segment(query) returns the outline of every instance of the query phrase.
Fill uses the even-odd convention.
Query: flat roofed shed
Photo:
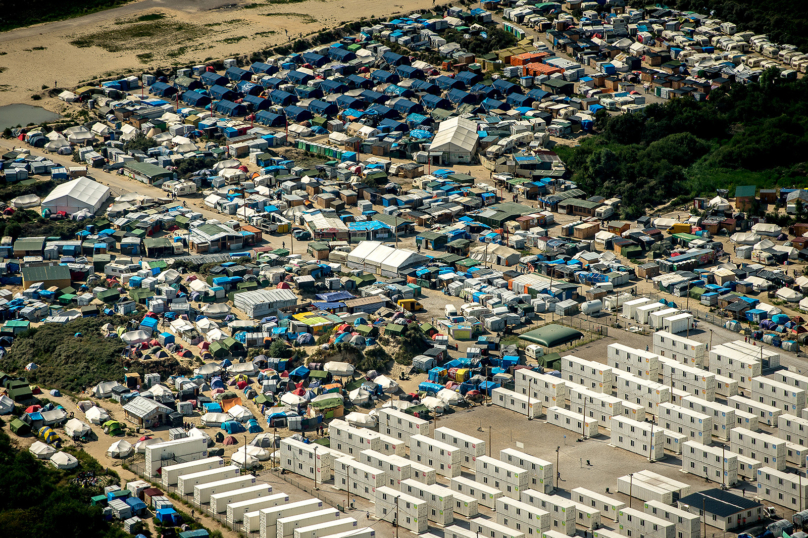
[[[579,340],[584,336],[581,332],[574,329],[555,324],[551,324],[539,328],[519,336],[519,339],[551,348]]]

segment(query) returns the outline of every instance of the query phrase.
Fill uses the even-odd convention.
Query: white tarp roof
[[[23,209],[28,208],[39,206],[41,203],[41,199],[37,195],[33,194],[29,194],[14,198],[11,202],[14,207]]]
[[[361,388],[361,387],[349,392],[349,397],[351,401],[355,404],[360,404],[360,405],[369,401],[370,393],[366,390]]]
[[[341,377],[344,376],[350,376],[354,373],[355,369],[351,364],[343,362],[332,361],[325,364],[323,369],[327,372],[331,373],[332,375]]]
[[[55,448],[40,441],[35,441],[28,450],[39,459],[48,459],[52,457],[56,452]]]
[[[0,415],[8,414],[12,412],[15,406],[15,404],[13,400],[7,396],[3,395],[0,395]]]
[[[373,428],[377,425],[378,419],[375,415],[361,413],[359,412],[352,412],[347,415],[344,418],[345,421],[352,425],[359,427]]]
[[[402,249],[394,249],[393,253],[383,260],[381,267],[382,271],[388,271],[396,274],[403,268],[422,263],[426,263],[428,259],[427,257],[410,250]]]
[[[234,419],[240,422],[245,422],[254,417],[251,411],[244,407],[240,405],[236,405],[228,410],[228,413],[233,416]]]
[[[109,196],[110,188],[86,177],[81,177],[58,186],[42,201],[42,207],[47,208],[54,212],[59,211],[65,211],[71,214],[83,209],[95,213]]]
[[[107,411],[102,408],[98,407],[91,407],[85,414],[86,419],[90,421],[93,424],[99,425],[109,420],[110,416]]]
[[[474,151],[478,143],[479,138],[477,135],[477,124],[473,121],[465,118],[455,117],[440,123],[438,131],[429,148],[429,152],[466,152],[470,153]]]
[[[381,386],[384,393],[394,393],[398,390],[399,386],[395,381],[385,376],[379,376],[372,381],[380,386]]]
[[[797,259],[799,251],[795,248],[782,245],[776,245],[771,248],[776,251],[783,252],[788,254],[789,259]]]
[[[202,422],[206,425],[219,425],[225,422],[231,421],[233,417],[227,413],[207,413],[201,417]]]
[[[361,241],[355,249],[348,254],[347,260],[351,262],[362,264],[367,257],[379,246],[383,244],[381,242],[371,241]]]
[[[799,303],[799,309],[803,311],[808,311],[808,298],[803,298]]]
[[[67,453],[63,452],[58,452],[51,457],[50,461],[56,468],[61,469],[72,469],[78,465],[78,460],[73,456]]]
[[[121,335],[120,339],[126,344],[139,344],[145,342],[149,340],[149,335],[145,331],[139,330],[131,331]]]
[[[133,446],[128,442],[124,440],[119,440],[111,445],[106,453],[111,457],[116,458],[122,458],[128,456],[133,451]]]
[[[102,398],[109,397],[112,393],[113,388],[120,385],[117,381],[108,381],[106,382],[100,382],[94,387],[93,392],[96,397]]]
[[[81,437],[90,431],[91,431],[91,427],[78,419],[74,418],[69,420],[64,427],[66,434],[72,437]]]
[[[726,210],[730,208],[729,201],[719,196],[715,197],[708,202],[708,206],[720,210]]]
[[[753,250],[764,250],[769,249],[775,246],[775,243],[767,239],[763,239],[754,245]]]
[[[801,293],[789,288],[782,288],[777,290],[776,295],[779,299],[785,300],[789,302],[796,302],[800,300],[804,297]]]
[[[454,391],[447,389],[443,389],[438,392],[436,396],[447,405],[454,405],[462,402],[463,398],[460,394]]]
[[[733,234],[730,238],[730,240],[735,243],[747,245],[754,245],[760,241],[760,236],[755,233],[748,232],[746,233],[739,233],[741,232]]]
[[[775,236],[779,235],[782,231],[781,227],[775,224],[769,223],[759,223],[752,226],[751,231],[760,235]]]

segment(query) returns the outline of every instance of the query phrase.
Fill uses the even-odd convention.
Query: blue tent
[[[413,91],[421,93],[426,93],[434,95],[439,95],[441,92],[441,88],[437,85],[431,82],[423,80],[419,80],[415,79],[410,86]]]
[[[290,93],[283,91],[279,90],[275,90],[269,93],[269,97],[273,104],[285,107],[293,104],[297,102],[298,98],[294,95]]]
[[[481,79],[480,75],[474,73],[469,71],[463,71],[456,74],[455,79],[460,81],[466,85],[466,87],[471,87],[475,84]]]
[[[204,86],[208,87],[212,87],[218,85],[224,85],[228,83],[228,79],[214,72],[205,72],[200,76],[200,80]]]
[[[295,122],[300,122],[313,119],[313,115],[309,111],[298,106],[292,105],[293,106],[288,106],[284,109],[285,115],[291,120]]]
[[[453,89],[449,91],[447,96],[450,101],[455,104],[474,104],[476,101],[476,96],[459,89]]]
[[[403,78],[410,79],[424,79],[425,75],[422,70],[416,68],[409,65],[399,65],[396,69],[396,73]]]
[[[389,100],[389,96],[382,93],[369,90],[364,90],[359,96],[362,100],[370,104],[375,104],[377,103],[382,104]]]
[[[310,75],[299,71],[298,71],[294,70],[287,73],[287,80],[296,85],[304,85],[315,78]]]
[[[367,111],[367,113],[372,114],[379,116],[383,118],[395,118],[399,116],[398,112],[391,108],[384,105],[374,104]]]
[[[153,94],[157,95],[161,97],[170,97],[176,94],[178,90],[176,87],[160,82],[156,82],[150,87],[149,92]]]
[[[256,419],[249,419],[247,422],[247,429],[248,433],[259,433],[263,430],[262,429]]]
[[[336,61],[343,62],[348,62],[352,60],[357,59],[355,53],[344,48],[334,46],[334,47],[329,48],[328,53],[329,57]]]
[[[310,371],[307,367],[303,366],[299,366],[299,367],[295,369],[289,373],[289,377],[298,377],[303,379],[309,376]]]
[[[221,429],[225,430],[229,434],[235,434],[245,432],[246,428],[240,423],[236,421],[228,421],[221,424]]]
[[[409,131],[409,127],[405,124],[391,119],[385,119],[379,123],[378,128],[385,132],[401,132],[405,133]]]
[[[435,84],[436,84],[443,90],[456,89],[465,89],[465,84],[461,81],[454,78],[443,75],[441,75],[434,80]]]
[[[187,91],[182,94],[180,99],[185,103],[191,106],[196,107],[203,108],[211,103],[211,98],[207,95],[200,93],[196,91]]]
[[[273,113],[266,111],[261,111],[256,114],[256,122],[260,123],[267,126],[276,127],[284,126],[286,122],[285,116]]]
[[[284,82],[282,79],[274,77],[263,77],[260,82],[261,86],[267,89],[275,89],[279,86]]]
[[[236,88],[238,92],[243,95],[254,96],[260,95],[264,91],[263,87],[257,84],[247,81],[241,81],[236,84]]]
[[[209,90],[210,94],[214,99],[221,100],[227,100],[231,101],[237,98],[237,94],[228,88],[220,85],[214,85]]]
[[[300,56],[304,62],[312,65],[315,67],[321,67],[328,62],[328,58],[319,54],[313,53],[304,53]]]
[[[395,74],[388,71],[382,70],[377,70],[371,73],[371,79],[378,83],[395,83],[400,80],[399,76]]]
[[[271,65],[261,62],[254,62],[250,67],[250,71],[257,74],[262,74],[271,75],[278,72],[279,70],[278,66]]]
[[[331,94],[337,93],[340,94],[347,92],[349,88],[343,83],[338,81],[330,80],[323,80],[319,86],[324,93]]]
[[[396,101],[393,105],[394,110],[402,114],[419,113],[423,112],[423,108],[421,104],[401,98]]]
[[[532,98],[536,101],[540,101],[551,94],[545,91],[538,88],[534,88],[528,92],[527,95]]]
[[[211,413],[222,413],[223,410],[220,404],[215,402],[206,402],[202,404],[206,412]],[[221,382],[220,378],[219,380],[220,384]],[[224,388],[223,386],[218,388]]]
[[[154,518],[158,520],[164,526],[177,526],[182,524],[182,517],[172,508],[163,508],[156,511]]]
[[[521,88],[517,85],[502,79],[498,79],[493,82],[492,86],[498,90],[504,95],[509,95],[512,93],[517,93],[521,92]]]
[[[356,109],[363,108],[364,104],[363,102],[353,97],[346,95],[339,95],[335,102],[338,107],[342,109],[347,109],[351,108]]]
[[[366,78],[353,74],[345,78],[346,83],[352,88],[356,88],[369,89],[373,87],[373,81],[367,78]]]
[[[215,389],[219,388],[224,389],[225,387],[223,382],[221,378],[219,377],[213,377],[210,383],[211,389]]]
[[[309,103],[309,110],[313,113],[325,117],[329,117],[337,114],[339,110],[337,106],[333,103],[326,102],[321,100],[314,100]]]
[[[499,90],[493,86],[480,83],[476,83],[470,90],[470,92],[490,98],[499,98],[500,94]]]
[[[511,107],[506,103],[495,99],[489,98],[483,99],[482,106],[486,112],[497,109],[505,111],[509,110]]]
[[[529,107],[535,100],[531,97],[515,93],[513,93],[508,96],[507,100],[508,104],[518,108],[521,107]]]
[[[227,100],[223,100],[215,102],[215,110],[221,114],[228,116],[243,116],[247,114],[246,107],[242,104],[237,104]]]
[[[395,53],[391,51],[388,51],[383,54],[383,59],[388,65],[393,66],[405,65],[409,63],[409,58],[403,56]]]
[[[243,98],[243,103],[251,105],[253,111],[259,111],[266,110],[271,107],[271,102],[264,98],[252,95],[248,95]]]
[[[452,109],[451,103],[449,100],[442,98],[438,96],[427,94],[422,97],[422,102],[426,108],[432,110],[440,108],[443,109]]]
[[[226,69],[225,76],[231,81],[251,80],[252,73],[243,69],[234,66]]]

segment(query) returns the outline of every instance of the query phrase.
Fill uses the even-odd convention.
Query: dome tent
[[[100,425],[106,422],[110,419],[110,415],[103,408],[97,407],[93,407],[88,409],[85,416],[88,421],[93,424]]]
[[[78,466],[78,460],[73,456],[67,453],[63,452],[59,452],[55,454],[50,458],[50,463],[56,467],[56,468],[64,470],[71,469]]]
[[[70,437],[75,439],[83,437],[88,434],[91,430],[90,426],[79,420],[75,418],[68,420],[64,427],[65,433]]]
[[[38,442],[33,443],[29,449],[32,454],[39,459],[48,460],[58,451],[53,447],[40,441],[36,441]]]
[[[124,440],[120,440],[112,444],[106,453],[110,456],[108,457],[117,458],[124,458],[131,454],[133,450],[132,445],[128,442]]]

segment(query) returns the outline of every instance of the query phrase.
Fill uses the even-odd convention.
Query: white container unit
[[[805,409],[806,395],[805,390],[764,377],[757,377],[752,380],[752,385],[751,390],[752,394],[751,399],[771,406],[792,414],[799,414],[804,407]]]
[[[434,522],[439,525],[444,527],[451,524],[454,520],[454,513],[453,515],[454,503],[453,492],[448,488],[439,484],[431,485],[426,485],[410,479],[401,482],[401,491],[410,496],[414,497],[427,504],[427,519]]]
[[[641,306],[648,304],[651,300],[648,298],[639,298],[628,301],[623,304],[622,317],[629,319],[635,319],[636,313],[636,309]]]
[[[269,497],[272,493],[272,486],[265,484],[240,488],[236,490],[213,494],[211,495],[210,502],[211,512],[217,514],[226,512],[230,504],[258,499],[264,497]]]
[[[778,437],[796,445],[808,446],[808,419],[789,414],[783,414],[778,417]]]
[[[406,442],[402,440],[393,438],[364,428],[357,428],[342,420],[334,420],[329,425],[330,448],[358,458],[358,454],[364,450],[372,450],[385,454],[394,454],[400,456],[406,456]]]
[[[495,508],[497,499],[503,496],[503,492],[497,488],[463,477],[454,477],[450,483],[450,489],[476,499],[480,505],[493,509]]]
[[[528,490],[522,493],[520,500],[523,502],[550,513],[550,525],[551,529],[562,533],[568,536],[574,536],[576,533],[577,507],[574,501],[555,495],[549,495],[533,490]]]
[[[716,385],[716,394],[725,398],[739,394],[739,383],[737,380],[715,373]]]
[[[545,407],[554,406],[564,406],[567,398],[567,389],[564,381],[557,377],[539,373],[526,369],[519,369],[514,372],[515,391],[526,396],[530,394],[531,398],[540,402]]]
[[[675,454],[681,455],[684,444],[690,438],[686,435],[664,429],[662,430],[665,441],[665,449],[671,451]]]
[[[219,493],[227,492],[253,486],[256,482],[256,478],[251,475],[246,475],[248,476],[227,479],[200,485],[194,486],[194,502],[198,507],[209,503],[212,495]]]
[[[676,533],[675,524],[650,514],[648,514],[632,508],[625,508],[619,512],[618,523],[619,532],[625,536],[651,538],[676,538]]]
[[[772,378],[777,381],[803,390],[808,390],[808,376],[801,375],[787,370],[779,370],[772,375]]]
[[[658,330],[663,328],[665,319],[677,315],[680,311],[675,308],[667,308],[651,313],[649,317],[649,324],[651,328]]]
[[[761,362],[763,370],[780,367],[780,355],[777,351],[766,348],[762,345],[758,345],[738,340],[721,344],[725,347],[745,352],[747,356],[758,358]]]
[[[783,414],[783,410],[739,395],[727,398],[728,405],[733,406],[737,409],[747,413],[756,415],[759,423],[761,422],[769,426],[776,426],[779,416]]]
[[[372,450],[365,450],[360,453],[360,462],[384,472],[386,480],[386,486],[396,489],[400,489],[400,483],[404,480],[410,479],[412,474],[412,468],[410,460],[399,456],[382,454]]]
[[[548,423],[577,433],[586,437],[592,437],[598,434],[598,424],[597,420],[582,415],[578,413],[557,407],[549,407],[546,413]]]
[[[241,469],[235,466],[229,466],[218,469],[213,469],[209,471],[202,471],[178,477],[177,484],[178,493],[182,495],[189,495],[193,493],[195,486],[219,481],[239,477]]]
[[[610,344],[607,348],[607,366],[618,369],[640,378],[656,382],[658,380],[660,371],[659,358],[657,354],[634,348],[620,344]]]
[[[496,511],[496,522],[521,532],[524,532],[526,536],[530,536],[541,537],[542,533],[550,530],[550,522],[551,518],[549,512],[545,511],[527,503],[509,498],[504,497],[497,500]]]
[[[308,499],[306,500],[285,504],[259,510],[257,529],[252,526],[253,522],[252,513],[245,514],[245,524],[249,521],[250,527],[245,529],[248,533],[253,533],[258,529],[260,538],[275,538],[277,534],[277,520],[281,518],[302,514],[317,512],[323,509],[323,502],[318,499]]]
[[[349,495],[355,495],[370,500],[374,500],[376,496],[376,489],[386,485],[386,479],[385,473],[371,466],[359,462],[349,457],[344,457],[335,461],[334,476],[334,485],[339,489],[343,491],[347,491]]]
[[[688,408],[667,403],[660,405],[659,424],[666,429],[687,435],[691,439],[709,445],[712,441],[712,417]]]
[[[808,480],[800,474],[787,473],[770,467],[761,467],[757,473],[757,498],[797,511],[801,505],[804,507],[806,498],[808,498]]]
[[[736,423],[736,427],[742,427],[752,431],[759,431],[759,422],[758,415],[737,408],[728,400],[729,405],[735,408]]]
[[[276,493],[264,497],[232,503],[227,506],[227,523],[231,525],[243,522],[246,513],[255,513],[257,518],[259,510],[286,504],[289,502],[289,496],[284,493]]]
[[[689,441],[684,444],[682,456],[682,470],[687,473],[695,475],[728,486],[732,486],[738,482],[738,460],[736,454],[721,448],[707,446],[693,441]]]
[[[422,435],[426,437],[432,437],[432,426],[429,421],[412,416],[402,411],[392,408],[380,408],[378,413],[379,421],[379,432],[398,440],[408,441],[410,436],[415,435]]]
[[[676,538],[701,538],[701,517],[685,510],[660,503],[660,502],[651,500],[644,503],[644,512],[674,524],[676,531]]]
[[[276,534],[277,538],[284,538],[293,536],[295,529],[307,527],[318,524],[336,521],[340,519],[341,513],[339,510],[332,508],[326,508],[317,511],[295,515],[287,517],[278,518],[276,524]]]
[[[729,440],[729,430],[737,426],[735,413],[735,409],[717,402],[711,402],[695,397],[689,397],[684,400],[685,407],[712,417],[712,435],[723,441]]]
[[[576,502],[577,524],[591,530],[601,527],[601,512],[596,509]]]
[[[690,393],[677,388],[671,388],[671,399],[670,403],[675,405],[682,406],[684,399],[691,395]]]
[[[435,484],[437,481],[437,473],[435,469],[427,465],[410,460],[410,465],[412,470],[410,478],[428,485]]]
[[[420,463],[425,464],[435,469],[437,474],[452,478],[461,474],[462,458],[462,453],[453,446],[421,435],[412,435],[409,440],[410,450],[410,459]]]
[[[376,538],[376,531],[371,527],[364,527],[362,528],[358,528],[356,529],[329,535],[322,538]]]
[[[167,487],[176,485],[180,476],[197,473],[224,467],[225,463],[223,459],[219,457],[212,457],[199,460],[167,466],[163,467],[161,473],[161,479],[163,486]]]
[[[191,437],[159,443],[146,446],[145,459],[145,472],[148,477],[157,477],[158,471],[168,459],[181,459],[187,462],[200,460],[208,458],[208,452],[207,439],[199,437]]]
[[[476,458],[486,454],[486,446],[485,441],[474,437],[445,427],[434,429],[434,439],[453,446],[461,453],[463,466],[469,468],[476,468]]]
[[[641,305],[635,309],[635,319],[638,323],[645,324],[650,323],[650,315],[661,310],[666,309],[666,306],[661,303],[650,303],[652,304]]]
[[[588,388],[570,388],[569,396],[570,402],[569,406],[570,410],[594,419],[598,422],[598,426],[608,429],[611,427],[611,416],[623,416],[623,400],[614,396],[589,390]]]
[[[385,487],[380,487],[377,491],[375,506],[375,514],[376,518],[391,522],[396,521],[398,525],[416,534],[426,532],[428,528],[428,511],[426,503],[412,496],[404,494],[399,491]]]
[[[314,443],[304,443],[291,438],[284,438],[280,443],[281,467],[290,472],[301,475],[320,483],[331,479],[334,467],[335,454],[341,457],[342,453]]]
[[[452,495],[454,500],[454,504],[453,509],[455,514],[468,518],[479,516],[479,503],[477,499],[468,495],[463,494],[456,491],[452,491]]]
[[[500,460],[525,470],[527,471],[529,480],[528,485],[529,488],[546,493],[551,493],[554,489],[553,481],[554,479],[554,464],[537,457],[509,448],[500,451]]]
[[[593,538],[622,538],[624,536],[615,531],[603,528],[595,530],[592,532]]]
[[[479,538],[478,534],[475,531],[467,529],[455,525],[447,527],[444,531],[444,538]]]
[[[741,455],[737,455],[738,461],[738,476],[743,479],[751,482],[757,480],[757,470],[763,466],[762,463],[757,460]]]
[[[806,456],[808,453],[808,447],[787,442],[786,447],[786,459],[788,464],[798,467],[806,467]]]
[[[764,433],[758,432],[754,432],[741,428],[736,428],[730,431],[730,445],[732,452],[760,461],[765,466],[773,467],[778,470],[785,470],[787,462],[786,457],[786,441]]]
[[[663,329],[668,332],[676,334],[688,331],[692,324],[693,317],[691,314],[683,313],[663,319]]]
[[[491,402],[495,405],[514,412],[533,418],[542,414],[542,403],[540,400],[506,389],[500,387],[492,390]]]
[[[613,386],[613,375],[611,369],[603,364],[579,358],[572,355],[561,357],[562,378],[566,380],[579,384],[593,391],[611,394]]]
[[[704,364],[707,353],[707,344],[665,331],[656,331],[653,335],[653,345],[654,353],[687,365],[699,368],[704,368]]]
[[[710,350],[708,370],[714,373],[725,376],[731,379],[738,381],[740,386],[747,389],[751,388],[752,378],[757,377],[762,375],[762,364],[757,356],[750,355],[746,352],[731,348],[723,345],[719,345]]]
[[[636,421],[622,417],[611,417],[611,445],[656,461],[664,457],[664,436],[661,428],[648,423]]]
[[[623,400],[622,402],[623,412],[623,416],[630,419],[640,421],[644,421],[646,417],[646,412],[645,408],[641,405],[630,402]]]
[[[659,383],[654,380],[648,380],[637,377],[623,371],[615,371],[615,384],[617,396],[625,401],[634,403],[643,406],[647,412],[653,415],[658,415],[658,404],[671,402],[671,388]]]
[[[647,470],[643,470],[630,475],[626,475],[618,478],[618,492],[628,495],[631,490],[631,495],[643,501],[656,500],[665,504],[672,504],[680,498],[686,497],[690,492],[690,486],[672,479]]]
[[[358,522],[354,519],[349,517],[341,519],[313,525],[305,527],[297,528],[293,531],[293,538],[318,538],[332,536],[333,533],[340,533],[358,529]]]
[[[690,394],[709,401],[715,401],[716,385],[715,374],[706,371],[699,368],[685,365],[664,357],[660,357],[660,361],[662,368],[663,383],[672,387],[689,393]]]
[[[468,523],[472,532],[486,537],[495,538],[525,538],[525,533],[517,531],[512,528],[499,524],[492,520],[480,518],[475,518]]]
[[[486,456],[482,456],[476,459],[476,481],[490,486],[502,491],[505,496],[515,499],[519,499],[521,492],[529,489],[529,474],[527,470],[509,463],[501,461],[491,457]]]
[[[594,492],[584,488],[576,488],[571,491],[571,499],[578,504],[593,509],[598,510],[603,517],[616,521],[619,511],[627,505],[623,502],[608,496]]]

